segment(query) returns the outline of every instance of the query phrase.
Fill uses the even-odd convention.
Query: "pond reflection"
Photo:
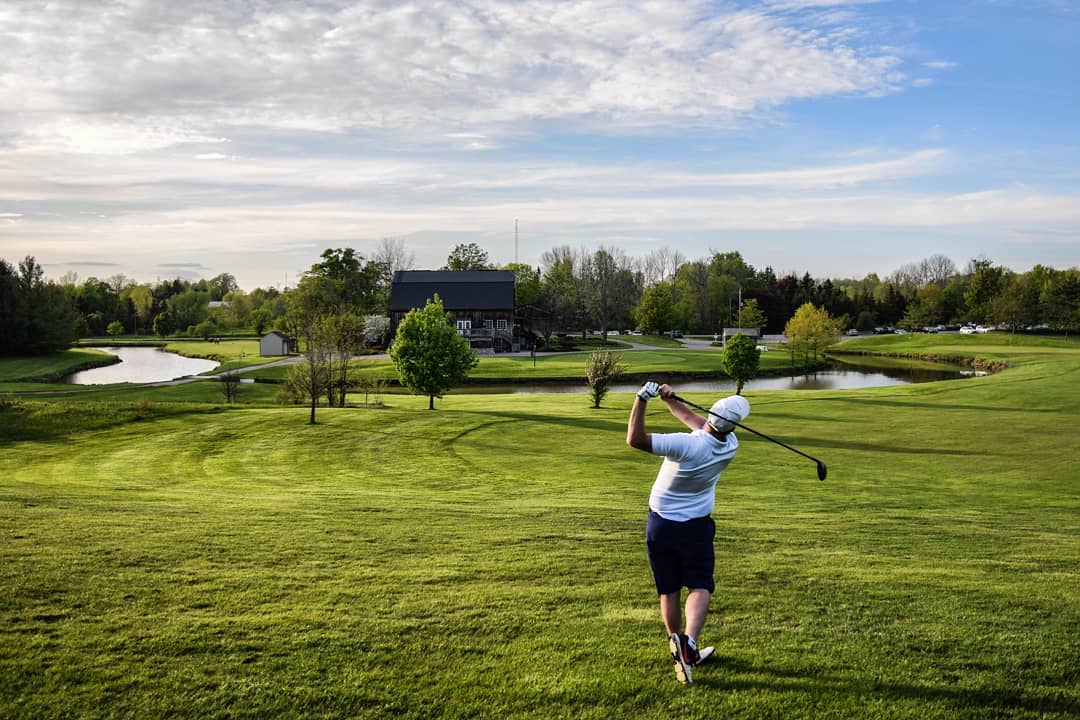
[[[859,357],[860,362],[832,360],[828,367],[814,372],[780,377],[765,377],[752,380],[744,386],[744,390],[826,390],[882,387],[962,378],[970,376],[957,366],[941,363],[889,361],[878,361]],[[456,388],[453,392],[462,394],[587,393],[586,383],[583,379],[576,383],[540,383],[525,385],[469,385]],[[735,382],[727,378],[711,379],[682,379],[665,377],[663,373],[656,373],[653,379],[659,382],[668,382],[683,392],[735,392]],[[635,392],[640,386],[641,382],[613,384],[612,392]]]

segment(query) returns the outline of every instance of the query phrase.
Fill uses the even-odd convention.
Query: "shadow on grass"
[[[926,446],[905,447],[894,443],[886,444],[839,440],[824,440],[819,437],[810,436],[786,435],[770,432],[764,433],[787,444],[813,454],[812,448],[840,449],[860,452],[887,453],[901,455],[933,455],[985,457],[987,454],[985,450],[976,448],[967,449]],[[769,444],[766,440],[750,435],[742,435],[739,442],[759,442]],[[821,459],[828,462],[828,458],[822,457]]]
[[[144,401],[103,401],[76,404],[42,403],[27,403],[17,402],[0,409],[0,447],[18,441],[47,442],[58,441],[80,432],[100,430],[186,414],[213,414],[226,409],[216,406],[190,403],[180,404],[169,404]]]
[[[609,432],[618,432],[625,435],[626,431],[626,419],[621,417],[617,420],[613,419],[609,420],[600,418],[572,417],[535,413],[512,412],[502,411],[469,411],[472,415],[486,415],[513,420],[551,424],[563,427],[568,426],[577,428]]]
[[[718,690],[738,690],[813,693],[819,695],[831,694],[892,700],[911,700],[951,704],[960,709],[969,710],[979,708],[987,712],[998,710],[1019,710],[1030,713],[1075,716],[1080,710],[1080,701],[1059,697],[1033,696],[1032,691],[1020,692],[1004,689],[984,689],[893,683],[870,679],[847,678],[834,675],[774,668],[767,665],[751,663],[732,657],[716,657],[694,675],[695,686],[712,688]],[[769,676],[765,679],[732,677],[730,673],[749,676]]]

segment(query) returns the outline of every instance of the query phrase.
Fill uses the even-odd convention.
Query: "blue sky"
[[[1038,263],[1064,269],[1080,262],[1080,3],[1070,0],[672,2],[343,2],[209,1],[37,2],[9,0],[0,7],[0,162],[0,257],[12,262],[33,254],[52,278],[124,275],[140,281],[233,273],[245,289],[292,281],[328,247],[353,247],[369,257],[386,237],[402,240],[418,268],[439,267],[458,242],[477,242],[498,264],[517,260],[536,264],[551,247],[618,247],[634,258],[667,247],[690,259],[737,249],[754,267],[825,277],[883,276],[938,252],[962,266],[980,256],[1023,272]]]

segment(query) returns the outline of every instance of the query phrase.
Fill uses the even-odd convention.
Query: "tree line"
[[[454,246],[442,270],[504,269],[516,273],[516,306],[525,323],[546,341],[557,333],[606,332],[637,329],[647,332],[720,333],[724,327],[756,327],[768,333],[781,333],[799,308],[809,303],[837,320],[840,328],[866,331],[881,326],[913,328],[963,322],[995,324],[1017,329],[1039,326],[1068,334],[1080,324],[1080,269],[1060,270],[1040,265],[1020,274],[984,258],[971,259],[963,270],[941,254],[902,267],[883,279],[874,272],[862,278],[821,278],[752,267],[737,251],[717,252],[693,260],[665,247],[636,258],[611,245],[589,250],[560,246],[542,253],[540,265],[491,263],[487,252],[474,242]],[[32,256],[14,266],[0,259],[0,355],[38,354],[68,347],[76,338],[123,334],[207,337],[243,332],[260,334],[273,329],[297,338],[313,331],[307,320],[316,314],[352,317],[341,331],[368,344],[386,344],[387,308],[393,273],[414,268],[415,260],[401,239],[385,239],[369,258],[350,248],[329,248],[293,288],[242,290],[231,273],[194,281],[178,279],[142,284],[121,275],[80,281],[73,273],[50,281]]]

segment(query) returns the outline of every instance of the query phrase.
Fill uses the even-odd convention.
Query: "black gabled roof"
[[[414,308],[422,308],[436,292],[440,297],[446,310],[513,310],[515,297],[515,274],[511,271],[433,271],[395,271],[392,283],[389,304],[389,311],[407,311]]]

